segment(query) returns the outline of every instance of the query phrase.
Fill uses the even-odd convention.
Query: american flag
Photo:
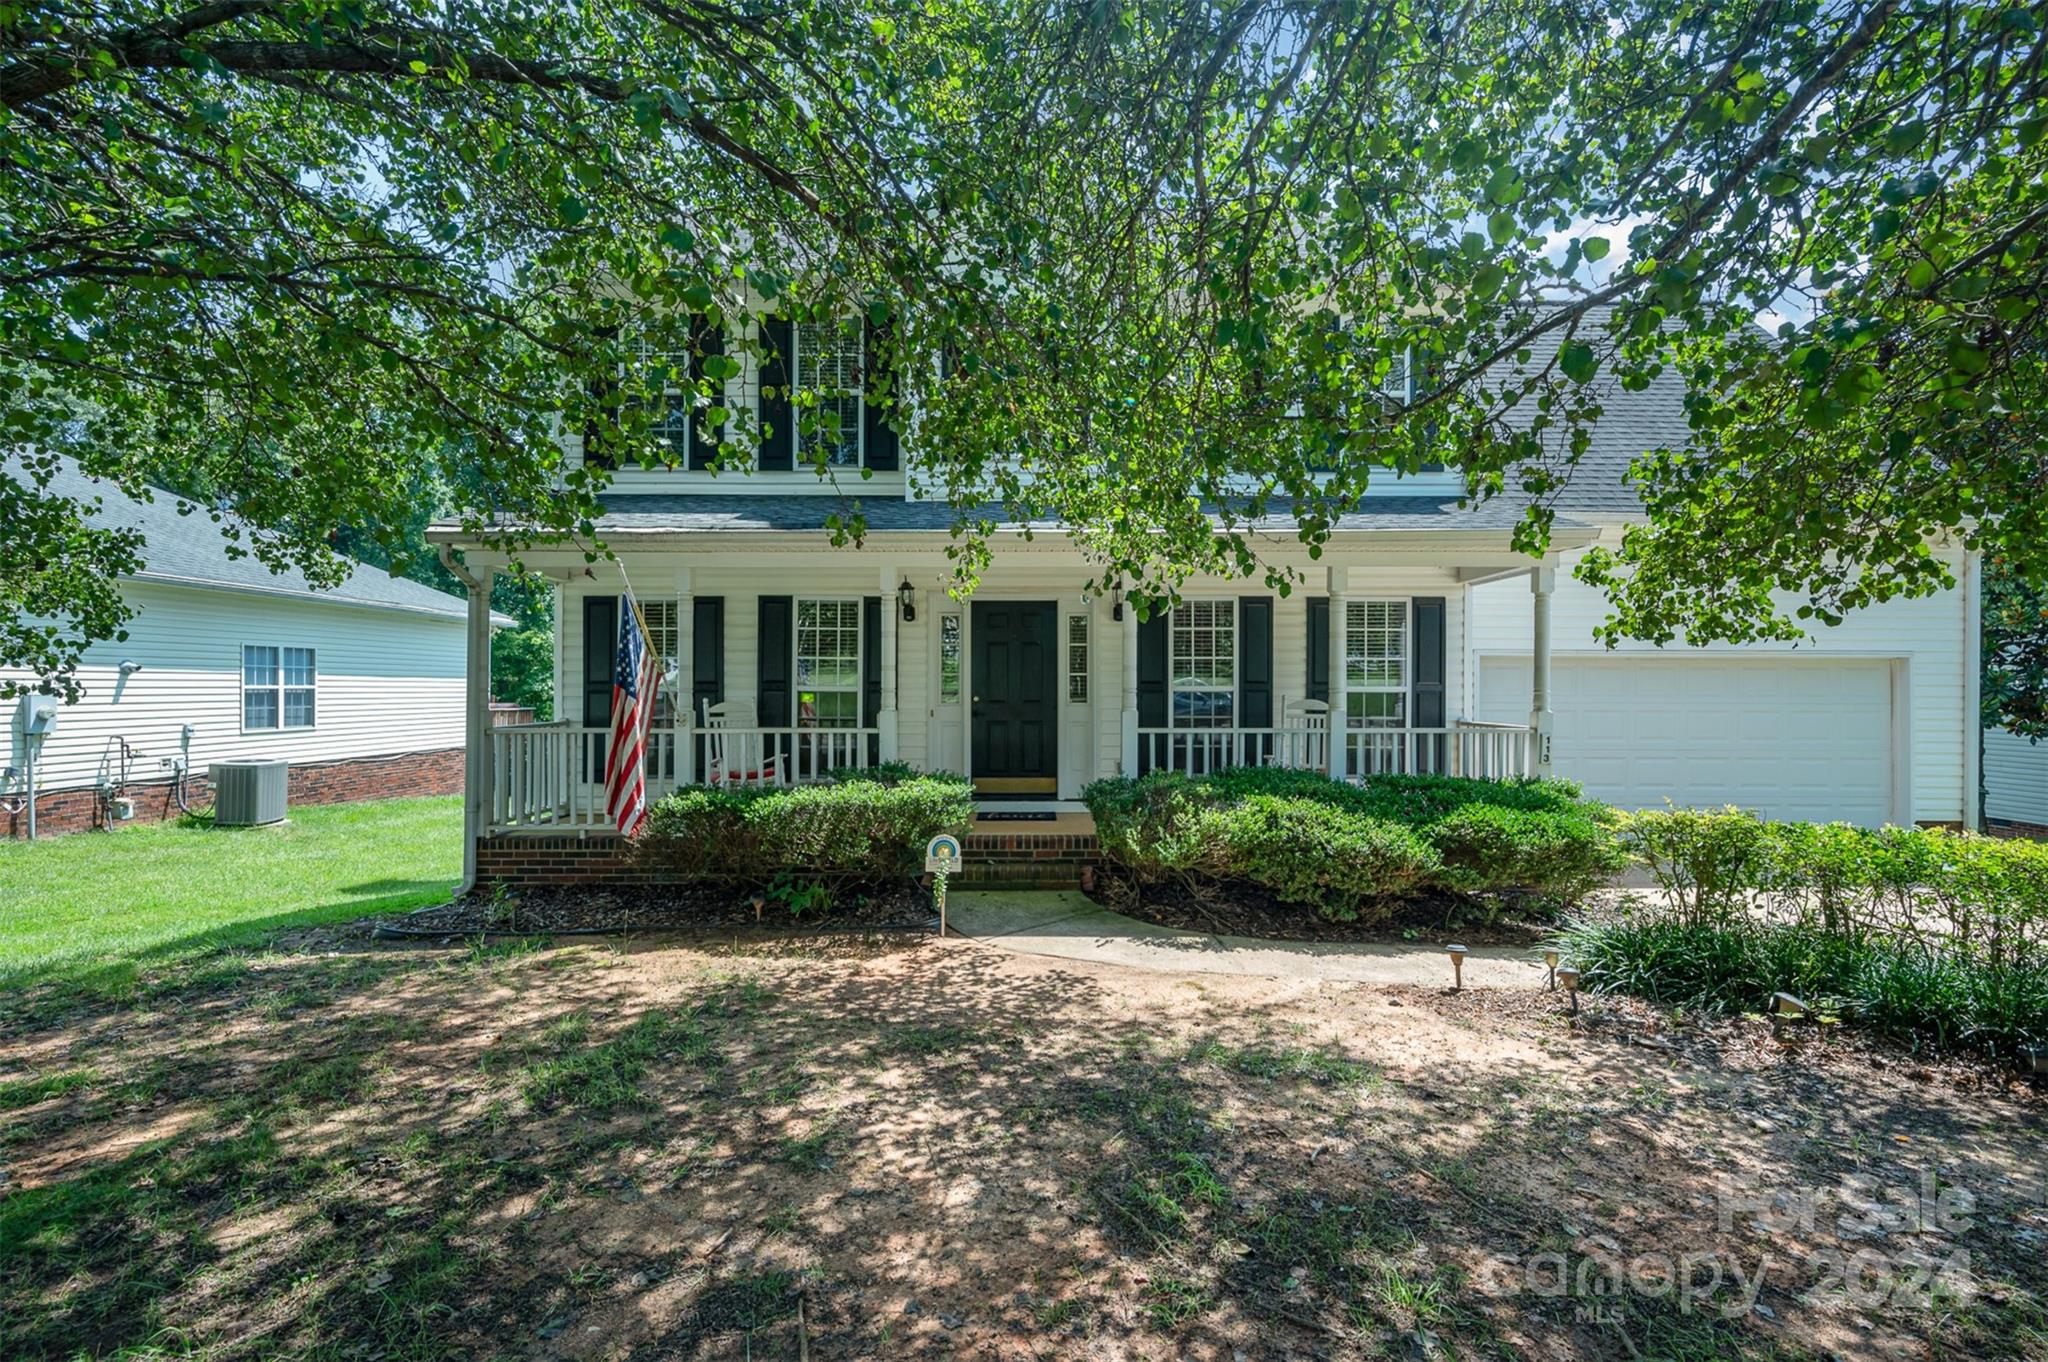
[[[624,836],[633,836],[647,820],[647,807],[644,762],[648,730],[652,716],[659,663],[641,625],[639,612],[629,591],[620,598],[619,631],[615,659],[612,712],[606,776],[606,809]]]

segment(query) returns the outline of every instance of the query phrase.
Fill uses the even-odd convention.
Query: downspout
[[[465,773],[463,801],[463,875],[456,892],[458,897],[472,893],[477,883],[477,846],[485,831],[484,808],[490,774],[488,743],[490,655],[490,604],[489,571],[480,578],[459,559],[448,544],[439,547],[440,562],[466,589]]]

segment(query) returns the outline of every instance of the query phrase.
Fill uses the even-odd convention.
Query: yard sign
[[[957,838],[949,834],[942,833],[930,839],[926,851],[925,869],[935,876],[934,888],[939,912],[939,936],[946,936],[946,894],[947,880],[961,860],[961,847]]]

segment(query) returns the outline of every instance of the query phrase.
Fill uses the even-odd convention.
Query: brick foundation
[[[480,839],[477,851],[478,884],[656,884],[672,877],[636,864],[623,841],[614,834],[594,833],[586,836],[518,834]],[[1084,868],[1100,863],[1099,849],[1094,835],[1004,834],[973,834],[964,841],[965,868],[952,884],[957,888],[1072,888],[1080,885]]]
[[[464,753],[460,747],[391,757],[372,757],[324,763],[293,764],[288,771],[289,803],[294,806],[350,802],[373,799],[461,794],[463,786]],[[94,828],[98,814],[96,792],[88,787],[38,792],[37,829],[39,836],[59,835]],[[126,793],[135,803],[135,823],[156,822],[179,816],[168,782],[131,782]],[[204,809],[213,803],[213,791],[202,768],[188,784],[188,804]],[[0,811],[6,838],[26,837],[26,811],[8,814]]]
[[[967,836],[961,850],[965,864],[955,883],[959,888],[1079,888],[1085,868],[1100,865],[1099,844],[1094,834],[1002,833],[983,832]]]
[[[2041,840],[2048,840],[2048,824],[2026,821],[1991,818],[1986,820],[1986,831],[1992,836]]]

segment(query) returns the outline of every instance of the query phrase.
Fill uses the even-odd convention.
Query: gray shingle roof
[[[603,498],[605,512],[597,524],[599,533],[636,530],[703,533],[822,530],[829,515],[847,516],[858,506],[869,532],[947,532],[955,523],[958,514],[946,503],[885,497],[866,500],[800,493],[787,495],[615,494]],[[1349,532],[1421,530],[1507,530],[1520,519],[1519,508],[1502,499],[1471,510],[1460,508],[1455,497],[1372,497],[1338,520],[1337,530]],[[1252,528],[1291,531],[1293,522],[1289,504],[1283,500],[1270,502],[1268,512]],[[974,513],[1010,525],[1008,518],[987,509]],[[1049,521],[1035,521],[1030,528],[1045,530],[1057,528]],[[1578,522],[1560,516],[1560,528],[1579,528]]]
[[[341,585],[332,589],[314,589],[298,571],[275,573],[253,556],[230,557],[227,535],[205,510],[164,491],[145,501],[129,497],[118,486],[86,475],[72,460],[60,457],[58,470],[48,487],[52,493],[88,504],[99,502],[91,517],[99,525],[136,529],[144,536],[143,569],[135,580],[306,597],[317,602],[393,610],[461,619],[467,610],[464,599],[409,579],[395,577],[367,565],[358,565]],[[0,471],[27,485],[32,479],[12,457],[0,461]],[[498,624],[514,622],[496,615]]]
[[[1641,390],[1624,390],[1604,368],[1589,386],[1604,408],[1598,420],[1589,427],[1589,445],[1553,504],[1562,512],[1630,515],[1642,512],[1641,497],[1627,479],[1630,466],[1639,455],[1655,448],[1683,446],[1690,433],[1685,405],[1686,388],[1682,375],[1668,365]],[[1529,362],[1519,368],[1504,366],[1495,372],[1503,379],[1518,373],[1533,374],[1551,363],[1565,339],[1561,329],[1531,342]],[[1610,308],[1592,309],[1578,329],[1581,339],[1604,337]],[[1536,413],[1527,409],[1510,412],[1509,423],[1525,429]]]

